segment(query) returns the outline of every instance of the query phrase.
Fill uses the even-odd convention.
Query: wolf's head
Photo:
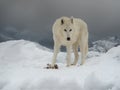
[[[71,18],[66,17],[62,17],[60,20],[61,28],[61,33],[64,39],[66,39],[66,41],[71,41],[75,31],[74,25],[74,21],[72,16]]]

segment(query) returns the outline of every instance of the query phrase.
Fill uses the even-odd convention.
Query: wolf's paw
[[[71,64],[71,66],[75,66],[77,64],[72,63],[74,64]]]
[[[71,65],[66,65],[66,67],[70,67],[72,65],[70,64]]]
[[[82,65],[84,65],[84,63],[79,64]]]

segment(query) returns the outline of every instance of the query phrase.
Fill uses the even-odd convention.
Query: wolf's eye
[[[68,30],[71,32],[72,30],[73,29]]]
[[[64,29],[65,32],[68,30]]]

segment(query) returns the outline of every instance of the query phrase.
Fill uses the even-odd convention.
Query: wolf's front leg
[[[88,52],[88,44],[87,43],[83,44],[83,42],[80,46],[81,54],[81,64],[82,66],[85,62],[86,57]]]
[[[78,44],[77,43],[73,45],[73,51],[75,56],[74,63],[73,61],[72,65],[76,65],[78,61],[79,56],[78,51]]]
[[[54,67],[54,65],[55,65],[58,52],[59,52],[60,46],[59,44],[55,43],[54,48],[54,52],[52,62],[51,66]]]
[[[67,66],[69,67],[71,64],[71,46],[67,46],[66,49],[67,47],[67,59],[66,57],[67,61]]]

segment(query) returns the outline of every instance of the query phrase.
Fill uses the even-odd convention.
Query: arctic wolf
[[[84,64],[85,60],[88,50],[88,31],[87,24],[82,20],[78,18],[76,18],[70,17],[72,18],[66,17],[62,17],[58,19],[57,19],[54,24],[53,27],[53,31],[52,29],[53,34],[54,44],[54,52],[51,66],[53,67],[55,65],[56,61],[57,55],[61,46],[61,45],[66,46],[67,54],[67,66],[74,65],[76,65],[78,61],[79,56],[78,52],[78,48],[80,47],[81,55],[81,65]],[[74,62],[72,64],[71,61],[71,54],[72,48],[75,56]]]

